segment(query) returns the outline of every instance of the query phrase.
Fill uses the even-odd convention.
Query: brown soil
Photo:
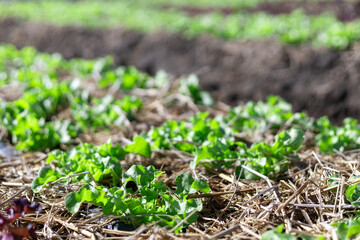
[[[335,15],[338,19],[345,22],[354,20],[360,18],[360,2],[345,2],[338,0],[334,2],[267,2],[259,4],[256,8],[245,10],[248,12],[265,12],[269,14],[277,15],[282,14],[288,14],[292,12],[297,9],[303,9],[307,14],[312,15],[319,15],[325,13],[331,13]],[[173,6],[169,4],[162,6],[163,9],[174,9],[185,12],[191,16],[194,16],[208,14],[215,12],[221,13],[225,15],[229,15],[241,10],[242,9],[226,8],[203,7],[183,6]]]
[[[23,23],[12,20],[2,20],[0,24],[0,42],[11,43],[19,47],[29,45],[34,46],[41,51],[52,53],[59,52],[66,58],[82,57],[87,58],[93,58],[108,55],[114,56],[116,64],[127,65],[134,65],[152,74],[161,68],[176,76],[189,74],[194,72],[198,74],[202,87],[211,92],[217,99],[234,105],[243,101],[263,99],[270,94],[280,95],[292,103],[296,111],[305,111],[316,118],[326,114],[335,122],[340,122],[345,116],[360,118],[360,104],[358,104],[358,94],[360,90],[360,56],[358,52],[360,45],[355,45],[352,50],[342,52],[326,49],[314,49],[308,46],[284,46],[272,40],[247,42],[239,41],[225,42],[207,36],[203,36],[192,40],[184,40],[178,35],[163,33],[144,35],[133,31],[121,29],[107,30],[90,30],[78,27],[58,27],[35,23]]]

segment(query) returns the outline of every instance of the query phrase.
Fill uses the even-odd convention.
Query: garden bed
[[[271,94],[280,95],[292,103],[296,111],[306,111],[311,116],[318,117],[326,114],[335,122],[339,122],[346,117],[360,118],[360,107],[357,103],[360,57],[356,54],[357,44],[347,51],[339,51],[322,48],[312,48],[308,46],[298,46],[282,45],[274,40],[252,41],[232,41],[226,42],[206,36],[202,36],[191,40],[184,40],[180,35],[160,32],[145,35],[134,31],[121,28],[110,30],[92,30],[80,27],[62,27],[7,19],[0,22],[0,42],[11,43],[20,48],[28,45],[36,47],[40,51],[52,53],[59,52],[66,58],[92,58],[109,55],[114,57],[116,65],[133,65],[149,73],[153,74],[158,70],[162,69],[176,76],[194,73],[198,75],[203,88],[209,91],[219,100],[234,105],[240,102],[262,99]]]
[[[359,180],[357,168],[360,144],[360,126],[355,119],[346,119],[340,127],[332,125],[326,116],[318,119],[309,118],[306,114],[293,112],[291,104],[276,96],[269,96],[265,101],[251,102],[234,107],[213,100],[209,94],[201,89],[195,76],[174,79],[164,72],[158,73],[153,77],[132,67],[118,67],[113,69],[111,58],[91,60],[78,59],[64,60],[61,56],[41,53],[30,47],[18,50],[12,45],[0,46],[0,118],[1,130],[0,159],[1,193],[0,236],[21,239],[29,237],[68,239],[77,238],[106,239],[131,237],[139,239],[155,238],[204,239],[220,239],[231,237],[238,239],[316,239],[333,238],[346,239],[359,233],[359,219],[353,218],[359,205]],[[21,93],[8,99],[9,89]]]

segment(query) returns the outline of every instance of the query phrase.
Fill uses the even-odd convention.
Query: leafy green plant
[[[233,7],[236,9],[241,9],[246,8],[255,7],[257,4],[262,2],[262,0],[244,0],[240,2],[239,1],[229,0],[225,0],[221,2],[214,0],[195,0],[197,1],[191,0],[172,0],[170,5],[179,6],[184,6],[205,7]],[[163,6],[163,4],[167,4],[170,3],[166,0],[154,0],[150,2],[145,0],[138,0],[137,3],[146,4],[153,7],[156,6],[156,7]]]
[[[32,188],[34,192],[39,192],[44,185],[49,182],[52,182],[62,177],[87,172],[91,175],[82,174],[65,180],[60,183],[65,183],[71,181],[76,181],[85,180],[86,182],[93,181],[110,186],[117,186],[119,183],[121,168],[119,161],[124,160],[127,153],[134,153],[149,157],[151,153],[149,144],[141,137],[138,136],[134,138],[134,143],[128,145],[123,148],[118,144],[113,145],[110,141],[100,146],[96,146],[87,143],[83,143],[78,146],[72,148],[67,152],[56,150],[50,153],[47,159],[47,163],[55,165],[55,169],[44,167],[39,171],[39,176],[32,182]]]
[[[93,60],[77,59],[76,58],[71,60],[67,62],[67,69],[70,70],[80,76],[91,76],[97,79],[103,74],[104,74],[109,71],[112,71],[112,68],[114,64],[114,60],[110,55],[106,57]]]
[[[197,148],[196,154],[194,160],[190,166],[194,170],[200,162],[204,165],[213,166],[220,166],[227,167],[233,164],[236,160],[240,158],[242,151],[246,150],[245,144],[241,142],[232,142],[228,140],[221,138],[217,138],[210,141],[205,142],[201,147]],[[210,160],[210,163],[205,163],[204,160]]]
[[[270,230],[266,232],[263,234],[261,239],[264,240],[271,240],[275,239],[284,240],[294,240],[298,239],[294,236],[290,234],[283,233],[284,225],[279,225],[279,226],[272,230]]]
[[[89,172],[96,182],[107,184],[110,186],[114,186],[118,185],[121,174],[121,166],[118,160],[123,160],[125,157],[126,151],[118,145],[112,146],[111,142],[97,147],[90,144],[85,143],[73,148],[67,152],[57,150],[49,154],[47,159],[47,163],[51,163],[55,165],[55,169],[44,167],[39,171],[39,176],[33,181],[32,186],[33,192],[39,192],[47,183],[55,181],[63,177],[79,173]],[[78,181],[83,180],[87,182],[92,181],[89,175],[84,174],[69,179],[65,179],[60,183],[66,183],[70,181]]]
[[[337,234],[339,238],[339,239],[344,240],[351,239],[358,235],[360,232],[360,219],[358,218],[348,218],[350,219],[346,219],[340,222],[335,222],[333,225],[337,227]]]
[[[178,121],[170,120],[166,121],[159,127],[152,127],[150,131],[142,134],[149,142],[150,140],[153,149],[170,149],[174,147],[182,151],[193,153],[196,149],[196,145],[201,145],[208,140],[216,138],[225,138],[231,140],[235,140],[232,136],[232,130],[220,119],[220,120],[208,118],[209,114],[207,113],[200,113],[184,121]]]
[[[284,233],[284,225],[282,224],[277,227],[262,234],[261,240],[275,240],[273,239],[280,240],[294,240],[298,239],[305,240],[322,240],[326,237],[324,236],[315,237],[303,234],[301,234],[297,237],[291,234]]]
[[[344,119],[343,126],[339,127],[331,125],[329,119],[325,116],[315,121],[314,129],[319,132],[315,139],[317,144],[319,148],[322,152],[333,152],[333,149],[335,149],[342,152],[342,151],[359,148],[360,146],[360,126],[355,119],[349,118]]]
[[[346,191],[346,197],[349,202],[354,206],[360,206],[360,184],[356,184],[349,186]],[[354,177],[352,179],[356,178],[358,177]],[[349,180],[351,180],[350,178]]]
[[[214,101],[209,93],[205,91],[201,90],[200,86],[199,85],[199,81],[196,75],[190,75],[190,76],[186,78],[181,80],[180,83],[179,92],[183,94],[192,98],[195,104],[198,104],[206,106],[212,106],[214,102]]]
[[[202,211],[202,202],[197,199],[188,199],[189,194],[199,191],[209,194],[210,188],[203,179],[194,180],[190,174],[181,174],[176,178],[175,183],[177,187],[176,191],[172,190],[157,178],[164,173],[158,171],[152,166],[144,167],[140,165],[134,165],[123,173],[119,160],[124,160],[126,152],[134,152],[142,155],[149,156],[150,146],[140,137],[134,137],[134,143],[123,148],[118,145],[113,146],[110,142],[97,147],[89,144],[83,144],[70,150],[66,153],[61,151],[55,151],[49,155],[47,162],[55,166],[55,169],[48,167],[43,167],[39,172],[39,176],[32,182],[32,190],[36,193],[40,192],[42,188],[55,181],[60,184],[67,184],[71,182],[82,182],[86,184],[77,191],[69,194],[65,197],[65,204],[70,212],[75,213],[80,209],[82,202],[91,203],[101,207],[106,215],[112,215],[121,216],[126,223],[136,224],[156,222],[161,226],[171,227],[178,231],[197,220],[197,212]]]
[[[39,82],[45,74],[50,80],[54,79],[58,77],[60,72],[66,68],[67,68],[67,62],[63,60],[61,56],[57,54],[50,55],[48,54],[39,53],[32,47],[25,47],[21,50],[17,50],[14,46],[10,45],[0,45],[0,87],[4,84],[8,84],[16,79],[18,81],[24,84],[28,84],[28,82],[34,82],[34,78]]]
[[[287,169],[288,163],[286,159],[291,154],[299,150],[302,146],[304,139],[304,132],[296,128],[292,128],[292,129],[282,132],[276,136],[274,144],[270,145],[264,142],[257,143],[250,148],[246,155],[250,157],[246,164],[249,167],[256,170],[261,173],[267,176],[274,178],[278,174],[282,172]],[[248,171],[244,169],[244,177],[247,179],[258,179],[259,177]],[[239,168],[237,172],[240,172]]]
[[[99,81],[99,86],[103,88],[111,86],[115,84],[121,89],[126,90],[130,90],[136,88],[145,88],[146,86],[147,80],[149,77],[145,74],[141,72],[136,68],[132,66],[131,67],[124,68],[126,67],[120,67],[113,71],[108,71],[104,73]]]
[[[130,121],[133,117],[133,112],[139,109],[142,105],[141,99],[131,96],[126,96],[121,100],[114,100],[112,96],[108,95],[100,99],[98,98],[94,98],[90,100],[88,96],[86,95],[81,97],[75,98],[71,106],[72,113],[77,122],[80,127],[84,129],[102,127],[109,127],[115,125],[120,126],[124,122],[126,118],[130,118]]]
[[[256,143],[249,148],[242,142],[236,142],[230,127],[226,125],[222,119],[208,119],[208,114],[201,113],[186,121],[177,122],[172,120],[165,122],[160,128],[153,128],[147,133],[142,135],[151,142],[154,149],[170,149],[174,147],[182,151],[192,153],[196,156],[191,164],[191,168],[195,169],[200,162],[204,165],[210,166],[220,166],[227,167],[232,165],[239,159],[247,159],[245,165],[269,177],[275,177],[281,172],[285,170],[288,164],[286,158],[300,149],[304,140],[304,134],[302,130],[295,128],[282,132],[276,136],[274,144],[270,145],[264,142]],[[244,169],[242,177],[249,179],[258,179],[259,177]],[[237,168],[238,174],[241,168]]]
[[[5,126],[12,136],[12,141],[19,150],[26,151],[53,149],[61,143],[69,143],[71,139],[76,136],[79,131],[79,129],[69,121],[62,121],[48,122],[49,118],[54,115],[58,108],[68,103],[70,95],[74,94],[74,92],[67,83],[62,83],[58,84],[45,81],[35,88],[31,88],[25,92],[23,96],[12,102],[1,101],[0,118],[0,123]]]
[[[300,149],[304,140],[304,133],[299,129],[294,128],[282,132],[275,137],[275,142],[271,145],[265,142],[254,143],[250,148],[247,148],[245,144],[241,142],[235,143],[221,139],[217,139],[208,143],[203,145],[202,147],[198,149],[195,159],[191,166],[194,168],[197,164],[203,160],[217,160],[215,161],[210,161],[210,164],[229,166],[237,161],[262,174],[271,178],[275,178],[280,173],[287,169],[288,163],[286,158]],[[239,167],[235,170],[239,175],[242,171],[242,177],[246,179],[260,179],[260,177],[246,169],[240,170],[243,168]]]
[[[261,101],[255,102],[251,101],[247,102],[244,106],[239,106],[234,108],[230,110],[228,115],[227,120],[230,124],[235,130],[241,132],[241,131],[260,130],[265,129],[269,127],[277,129],[279,128],[288,121],[291,121],[291,124],[303,127],[309,126],[310,122],[305,113],[293,113],[291,104],[290,104],[283,99],[277,96],[269,96],[265,102]]]
[[[174,192],[166,186],[163,181],[157,179],[163,172],[156,171],[153,166],[144,167],[140,165],[134,165],[122,174],[120,187],[116,187],[110,188],[102,186],[95,187],[90,184],[84,186],[77,192],[71,193],[65,197],[65,204],[70,212],[75,213],[80,209],[81,203],[90,203],[102,207],[104,214],[119,216],[125,222],[137,225],[155,222],[159,225],[169,227],[178,232],[183,228],[196,221],[198,212],[202,210],[202,202],[197,199],[187,199],[188,194],[200,190],[205,192],[209,192],[209,188],[206,182],[192,179],[191,175],[183,174],[177,177],[175,181],[178,190]]]
[[[134,114],[142,105],[142,100],[132,96],[125,96],[120,100],[114,100],[110,95],[100,99],[90,97],[89,93],[81,88],[79,79],[72,81],[60,81],[60,75],[67,74],[84,77],[92,77],[96,79],[104,74],[112,72],[113,59],[109,57],[93,60],[74,59],[66,62],[60,55],[51,55],[39,53],[33,48],[29,47],[18,50],[10,45],[0,45],[0,87],[2,78],[4,84],[10,83],[11,76],[11,84],[19,84],[24,92],[21,97],[11,102],[0,101],[0,123],[8,130],[12,144],[22,151],[52,150],[63,144],[72,144],[79,133],[89,129],[93,130],[113,126],[119,126],[125,121],[134,119]],[[149,77],[131,66],[124,73],[124,88],[140,87],[137,77],[143,79],[143,87],[160,87],[168,81],[168,76],[160,71],[155,77]],[[72,116],[65,120],[57,120],[57,114],[67,108],[71,106]],[[137,81],[131,83],[132,79]]]
[[[139,136],[135,136],[133,139],[134,142],[133,143],[126,146],[125,149],[128,152],[136,153],[145,157],[150,158],[151,156],[151,148],[149,143],[143,138]]]

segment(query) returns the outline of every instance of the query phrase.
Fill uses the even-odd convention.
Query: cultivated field
[[[356,218],[360,199],[359,159],[360,137],[360,108],[358,103],[360,58],[357,53],[360,38],[359,3],[355,1],[241,1],[229,0],[222,2],[208,0],[196,1],[53,1],[0,1],[0,158],[1,197],[0,234],[3,239],[39,238],[44,239],[333,239],[355,239],[360,231],[360,220]]]

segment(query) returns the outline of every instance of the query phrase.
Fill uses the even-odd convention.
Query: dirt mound
[[[360,118],[360,106],[358,102],[358,94],[360,90],[360,55],[356,53],[358,47],[354,45],[353,50],[340,52],[327,49],[313,49],[308,46],[284,46],[272,40],[246,42],[240,41],[226,42],[205,36],[190,40],[183,40],[180,35],[161,33],[144,35],[133,31],[123,29],[105,30],[93,30],[77,27],[62,27],[52,26],[36,23],[24,23],[11,20],[2,20],[0,24],[0,42],[12,43],[18,47],[22,47],[28,45],[35,46],[38,50],[51,53],[58,52],[67,58],[79,57],[92,58],[108,55],[114,56],[116,64],[133,65],[150,73],[163,69],[177,76],[189,74],[193,72],[197,73],[203,88],[210,91],[217,99],[234,105],[243,101],[263,99],[270,94],[280,95],[292,103],[296,111],[306,111],[310,115],[316,117],[327,115],[335,122],[340,122],[345,116]]]

